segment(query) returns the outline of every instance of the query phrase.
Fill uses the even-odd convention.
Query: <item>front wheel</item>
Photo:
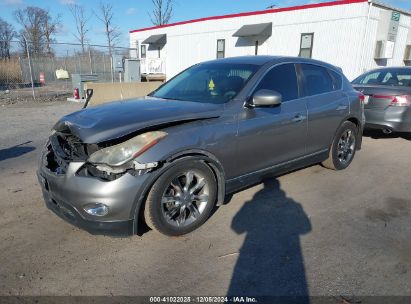
[[[349,166],[353,159],[356,153],[358,140],[357,135],[357,127],[353,122],[347,121],[342,124],[338,130],[331,146],[328,159],[321,164],[325,167],[334,170],[341,170],[345,169]]]
[[[209,216],[215,204],[217,191],[216,180],[212,171],[208,165],[201,161],[190,160],[175,165],[158,178],[152,187],[148,195],[145,206],[144,213],[145,221],[150,228],[166,235],[173,236],[183,235],[194,230],[203,224]]]

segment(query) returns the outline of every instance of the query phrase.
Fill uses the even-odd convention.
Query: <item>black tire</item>
[[[354,158],[357,149],[358,143],[358,130],[357,126],[353,123],[349,121],[345,121],[339,128],[336,134],[332,144],[330,148],[329,155],[328,159],[321,164],[328,169],[337,170],[344,170],[350,165]],[[352,144],[349,144],[349,140],[346,144],[343,137],[348,135],[346,134],[353,134],[348,136],[354,141]],[[340,146],[342,140],[344,147]],[[344,151],[348,153],[346,154],[341,152]]]
[[[204,223],[208,218],[216,202],[217,190],[216,180],[213,172],[209,166],[202,161],[194,160],[186,160],[174,165],[157,179],[150,190],[146,200],[144,211],[144,216],[146,224],[152,229],[168,236],[177,236],[186,234],[196,229]],[[194,194],[190,195],[191,190],[192,190],[204,182],[206,184],[198,191],[194,191]],[[189,179],[190,171],[192,174],[192,181],[188,187],[186,181]],[[192,200],[193,197],[202,198],[203,202]],[[205,197],[209,196],[206,203],[205,204]],[[175,184],[179,184],[180,188]],[[197,212],[194,212],[196,208]]]

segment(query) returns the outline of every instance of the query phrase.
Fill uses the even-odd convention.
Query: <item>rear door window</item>
[[[282,96],[282,101],[287,101],[299,98],[298,97],[298,83],[294,64],[283,64],[273,68],[265,75],[256,88],[255,92],[264,89],[275,91],[279,92]]]
[[[306,96],[311,96],[330,92],[334,90],[334,83],[333,79],[327,69],[323,67],[315,65],[307,64],[301,64],[303,74],[304,82],[304,91]]]

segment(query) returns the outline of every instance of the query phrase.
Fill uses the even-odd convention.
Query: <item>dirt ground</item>
[[[364,140],[363,150],[359,152],[351,166],[346,171],[334,172],[317,165],[280,177],[235,194],[228,204],[219,208],[201,228],[189,235],[177,238],[168,238],[151,231],[141,236],[118,238],[91,235],[68,224],[53,214],[44,206],[35,172],[41,148],[53,124],[63,115],[79,109],[78,103],[0,105],[0,295],[207,295],[220,296],[228,294],[256,296],[260,295],[363,296],[370,295],[411,296],[411,186],[410,182],[411,154],[411,136],[384,136],[376,132],[368,133]]]

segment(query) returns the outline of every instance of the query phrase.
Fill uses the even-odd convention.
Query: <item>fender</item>
[[[205,162],[212,170],[216,178],[217,184],[217,199],[216,206],[220,206],[223,205],[225,196],[225,176],[223,168],[221,164],[215,156],[208,152],[201,150],[194,149],[192,150],[182,151],[165,160],[160,168],[150,173],[150,177],[146,182],[134,201],[131,216],[134,220],[133,230],[133,234],[139,234],[138,227],[140,215],[147,196],[151,188],[157,179],[170,168],[182,162],[189,160],[200,160]]]

